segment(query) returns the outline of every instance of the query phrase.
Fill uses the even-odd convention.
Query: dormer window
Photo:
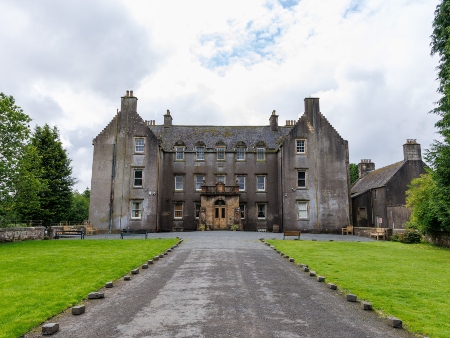
[[[184,160],[184,151],[185,147],[176,146],[175,149],[176,155],[176,159],[177,161],[181,161]]]
[[[225,147],[218,147],[216,148],[217,154],[217,160],[225,160]]]
[[[265,161],[265,148],[259,147],[257,149],[256,147],[257,161]]]

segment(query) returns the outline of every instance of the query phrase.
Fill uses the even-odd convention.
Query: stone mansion
[[[175,125],[169,109],[164,116],[164,124],[156,124],[154,120],[144,120],[137,112],[137,99],[130,90],[121,99],[121,108],[109,123],[94,140],[90,211],[90,222],[102,232],[116,232],[122,229],[146,229],[153,231],[230,229],[231,225],[242,230],[266,229],[271,232],[275,228],[313,232],[336,232],[351,223],[348,144],[330,124],[320,111],[318,98],[308,98],[304,99],[305,111],[298,120],[288,120],[285,125],[279,125],[278,116],[274,110],[269,116],[269,124],[264,126],[229,126]]]

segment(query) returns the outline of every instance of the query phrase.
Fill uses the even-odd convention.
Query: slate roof
[[[351,188],[351,196],[354,197],[358,196],[368,191],[368,190],[385,186],[398,170],[404,165],[405,161],[402,161],[395,163],[379,169],[370,172],[361,178],[357,180]]]
[[[221,140],[225,145],[227,150],[233,150],[238,142],[244,142],[249,150],[255,148],[258,142],[263,141],[267,149],[277,150],[282,143],[284,138],[292,128],[292,126],[279,126],[277,131],[272,131],[270,126],[197,126],[173,125],[169,128],[164,128],[164,125],[148,125],[150,129],[161,142],[161,147],[166,151],[173,151],[175,143],[181,140],[185,145],[188,150],[193,150],[197,142],[203,142],[206,148],[214,148]]]

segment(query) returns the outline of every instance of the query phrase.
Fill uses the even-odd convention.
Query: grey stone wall
[[[20,227],[18,228],[0,228],[0,243],[9,242],[21,241],[28,240],[44,240],[44,235],[45,227]]]
[[[425,240],[436,245],[443,247],[450,248],[450,232],[436,232],[424,236]]]

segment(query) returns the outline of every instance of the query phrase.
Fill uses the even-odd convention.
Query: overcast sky
[[[138,99],[138,112],[143,119],[162,124],[165,111],[170,108],[174,124],[249,125],[268,125],[271,111],[276,109],[280,123],[298,118],[304,111],[304,97],[319,97],[322,112],[343,138],[349,141],[350,161],[357,164],[362,159],[372,159],[378,168],[403,159],[402,146],[407,139],[416,139],[425,151],[437,136],[434,126],[437,117],[429,113],[438,98],[436,76],[437,57],[430,57],[431,26],[438,0],[244,0],[211,1],[205,0],[176,1],[146,0],[84,0],[70,1],[48,0],[2,0],[0,6],[0,91],[15,97],[17,103],[33,120],[33,124],[57,126],[72,162],[74,175],[78,181],[76,188],[81,191],[90,186],[92,158],[92,140],[113,118],[126,90],[133,90]]]

